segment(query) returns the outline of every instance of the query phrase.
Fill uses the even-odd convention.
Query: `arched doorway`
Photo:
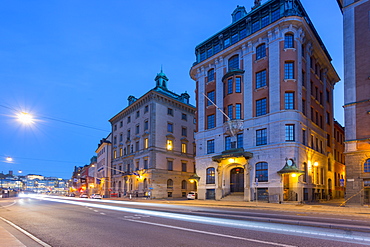
[[[244,192],[244,169],[239,167],[235,168],[233,168],[230,172],[230,192]]]

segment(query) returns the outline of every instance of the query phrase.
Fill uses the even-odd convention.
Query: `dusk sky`
[[[36,1],[18,0],[20,1],[3,1],[0,7],[0,82],[1,86],[0,99],[0,172],[23,170],[23,175],[34,174],[64,178],[70,178],[74,167],[88,164],[95,151],[100,140],[108,135],[111,127],[108,120],[127,106],[127,96],[132,95],[139,97],[155,86],[154,78],[163,65],[163,70],[169,79],[168,88],[177,93],[188,92],[191,96],[191,103],[195,105],[194,95],[195,83],[189,76],[189,71],[195,59],[194,50],[195,46],[231,24],[231,14],[238,5],[245,6],[249,12],[255,0],[200,0],[118,1],[74,0]],[[332,62],[340,78],[343,78],[343,58],[342,15],[335,0],[301,0],[303,5],[332,57]],[[335,85],[335,119],[343,125],[343,81]],[[34,124],[25,126],[16,121],[16,114],[20,111],[31,113],[35,118]],[[13,162],[9,163],[5,161],[7,157],[13,157]]]

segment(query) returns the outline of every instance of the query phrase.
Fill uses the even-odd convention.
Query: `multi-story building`
[[[370,20],[370,0],[337,0],[343,13],[344,29],[344,102],[345,124],[346,133],[345,136],[346,173],[347,178],[346,185],[346,199],[347,203],[362,204],[370,204],[370,103]]]
[[[232,14],[232,23],[196,47],[196,61],[190,71],[191,77],[196,81],[197,119],[196,145],[197,149],[196,162],[197,172],[200,177],[198,195],[201,199],[219,199],[238,191],[246,201],[257,199],[273,202],[290,201],[307,201],[328,198],[329,190],[333,190],[334,172],[328,172],[328,157],[333,155],[334,136],[333,99],[333,88],[339,78],[331,63],[331,58],[322,41],[299,0],[271,0],[262,5],[259,1],[255,1],[255,5],[249,13],[239,5]]]
[[[98,147],[95,152],[96,152],[97,156],[96,179],[96,186],[98,193],[99,193],[104,197],[110,197],[111,183],[110,179],[111,175],[111,154],[112,156],[111,147],[111,135],[110,133],[107,137],[102,139],[98,145]]]
[[[109,120],[112,127],[112,196],[149,196],[153,198],[184,197],[189,191],[194,190],[194,185],[190,183],[189,178],[195,173],[194,156],[194,132],[195,128],[194,119],[195,109],[189,102],[190,97],[186,92],[179,95],[168,90],[167,84],[168,79],[162,71],[155,77],[156,87],[139,98],[128,96],[128,106]]]
[[[334,137],[333,135],[334,143],[334,147],[333,152],[329,154],[328,163],[328,172],[335,172],[329,176],[334,178],[334,183],[332,180],[328,180],[329,191],[331,198],[344,198],[345,192],[345,181],[346,177],[345,166],[344,144],[345,132],[343,127],[336,121],[334,121]]]

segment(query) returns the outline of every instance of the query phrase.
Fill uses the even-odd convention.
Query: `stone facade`
[[[246,14],[244,7],[237,10],[243,12],[240,19],[234,18],[237,11],[233,13],[233,23],[229,26],[196,47],[196,61],[190,71],[192,79],[196,81],[197,107],[196,160],[197,172],[200,177],[198,195],[200,199],[221,199],[232,193],[243,193],[245,202],[258,199],[272,202],[295,201],[308,201],[328,198],[333,187],[329,187],[329,181],[334,181],[334,172],[328,172],[328,158],[334,151],[333,87],[339,79],[331,63],[331,58],[299,1],[289,1],[275,0],[256,7],[252,12]],[[227,130],[239,125],[241,121],[241,127],[236,128],[231,132]]]
[[[370,0],[339,0],[338,2],[343,13],[344,29],[344,105],[345,112],[346,140],[345,148],[347,175],[346,200],[348,204],[370,204],[370,111],[370,41]]]
[[[168,77],[162,72],[155,77],[156,87],[137,99],[133,95],[128,98],[129,104],[125,109],[109,120],[112,126],[112,196],[140,196],[148,196],[152,198],[185,197],[187,193],[195,189],[188,179],[195,173],[194,156],[194,133],[195,129],[194,118],[195,108],[189,104],[189,95],[185,93],[178,95],[168,90],[167,85]]]

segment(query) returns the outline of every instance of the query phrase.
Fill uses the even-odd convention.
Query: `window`
[[[241,79],[240,77],[236,77],[235,80],[235,92],[237,93],[241,93]]]
[[[331,122],[331,120],[330,114],[328,111],[326,114],[326,122],[329,126]]]
[[[129,115],[127,118],[127,123],[130,123],[131,121],[131,117]]]
[[[148,169],[148,159],[144,159],[144,169]]]
[[[258,100],[256,102],[256,115],[257,117],[263,115],[267,114],[267,109],[266,98]]]
[[[173,109],[169,108],[167,110],[167,114],[173,116]]]
[[[124,149],[120,148],[120,156],[123,156],[123,150]]]
[[[181,146],[181,152],[183,153],[187,153],[187,144],[186,143],[182,143]]]
[[[232,94],[233,92],[233,82],[231,77],[229,80],[228,78],[227,85],[227,94]]]
[[[230,136],[226,136],[225,139],[225,150],[227,150],[231,149],[231,137]]]
[[[302,99],[302,112],[305,116],[306,114],[306,100]]]
[[[258,60],[264,57],[266,57],[266,48],[265,44],[263,44],[259,45],[256,49],[256,60]]]
[[[182,136],[186,136],[185,137],[187,136],[187,128],[186,127],[182,127]]]
[[[118,151],[114,150],[114,157],[116,160],[117,156],[117,152]]]
[[[144,108],[144,113],[148,112],[149,106],[147,104]]]
[[[370,172],[370,159],[367,159],[364,164],[364,172]]]
[[[262,145],[266,145],[267,143],[267,129],[266,128],[262,129],[256,130],[256,145],[258,146]]]
[[[215,184],[215,168],[211,167],[212,168],[207,168],[206,171],[206,184]]]
[[[182,164],[182,172],[187,172],[187,163],[185,162],[180,163]]]
[[[123,121],[120,121],[120,127],[123,127]]]
[[[208,115],[207,118],[207,129],[210,129],[215,127],[215,116],[213,113],[212,115]]]
[[[273,22],[279,19],[280,17],[280,8],[277,8],[277,9],[271,12],[271,22]]]
[[[256,181],[261,182],[268,182],[268,163],[264,162],[260,162],[256,164],[256,168],[255,175]]]
[[[173,133],[173,124],[172,123],[168,123],[167,126],[167,131],[171,133]]]
[[[139,134],[140,127],[139,123],[137,126],[136,124],[136,134]]]
[[[212,140],[208,140],[207,143],[207,154],[210,154],[215,152],[214,147],[215,143],[213,138]]]
[[[145,120],[144,125],[144,130],[148,130],[148,120]]]
[[[233,119],[233,105],[228,105],[227,108],[227,114],[230,119]]]
[[[269,15],[262,17],[261,20],[261,24],[262,28],[266,26],[270,23],[269,20]]]
[[[207,73],[207,81],[210,82],[214,80],[214,69],[210,69]]]
[[[215,91],[211,91],[207,93],[207,96],[209,100],[207,100],[207,106],[208,106],[212,105],[211,100],[214,104],[215,102]]]
[[[264,71],[257,72],[256,75],[256,89],[266,86],[266,70],[262,70]]]
[[[168,179],[167,182],[167,189],[173,189],[173,180],[172,179]]]
[[[135,144],[135,151],[139,151],[139,141],[136,141]]]
[[[182,120],[188,121],[187,120],[187,114],[183,113],[182,114]]]
[[[284,68],[284,79],[294,79],[294,62],[286,62]]]
[[[233,44],[237,42],[238,42],[238,33],[237,33],[231,36],[231,44]]]
[[[123,140],[123,134],[121,132],[119,139],[120,142],[124,141]]]
[[[294,92],[286,92],[285,95],[285,109],[288,110],[294,109]]]
[[[306,130],[304,129],[302,129],[302,143],[303,145],[307,145],[307,144],[306,141],[307,143],[306,136]]]
[[[117,129],[117,125],[114,125],[114,129],[116,132]]]
[[[289,125],[285,125],[285,140],[288,141],[295,141],[294,128],[294,124],[287,124]]]
[[[241,134],[237,134],[237,148],[243,148],[243,133],[239,133]]]
[[[140,115],[140,111],[137,111],[136,113],[136,117],[137,119]]]
[[[304,84],[306,84],[305,80],[306,82],[305,77],[306,76],[304,71],[302,71],[302,86],[306,87],[304,86],[307,86]]]
[[[239,68],[239,55],[236,55],[232,57],[228,60],[228,71],[238,70]]]
[[[173,141],[168,139],[167,141],[167,145],[165,146],[167,146],[167,150],[173,150]]]
[[[182,190],[186,190],[187,188],[187,184],[186,180],[182,180],[181,184],[181,188]]]
[[[146,150],[149,146],[148,138],[145,138],[144,141],[144,147]]]
[[[252,32],[255,32],[259,30],[260,28],[260,22],[258,21],[254,22],[252,24]]]
[[[241,104],[237,103],[235,106],[235,119],[241,119]]]
[[[294,36],[291,34],[285,34],[284,47],[285,48],[294,48]]]
[[[127,131],[127,140],[131,140],[130,139],[131,132],[129,128]]]
[[[307,179],[308,167],[306,163],[303,163],[302,165],[302,169],[304,172],[303,177],[302,181],[303,179],[303,182],[307,182]]]
[[[170,171],[174,170],[173,169],[173,160],[167,160],[167,169]]]

